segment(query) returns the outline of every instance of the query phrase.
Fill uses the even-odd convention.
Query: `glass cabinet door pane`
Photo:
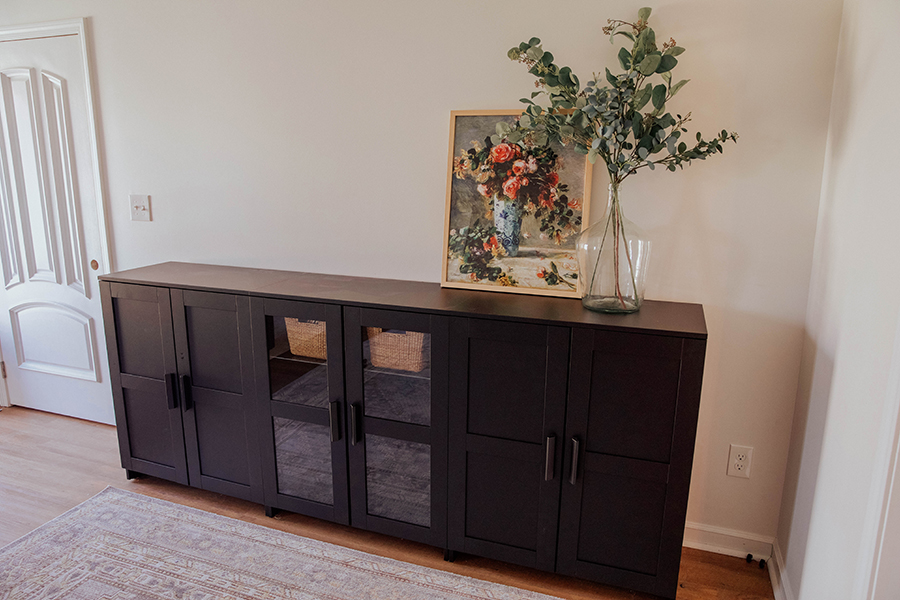
[[[365,416],[429,426],[431,419],[431,336],[427,333],[366,327],[363,331],[363,353],[364,375],[363,379]]]
[[[426,444],[405,441],[367,434],[366,446],[367,509],[369,514],[392,519],[430,528],[431,502],[431,447]]]
[[[269,349],[269,372],[271,396],[272,400],[318,407],[328,407],[328,384],[326,334],[326,325],[324,321],[303,320],[287,317],[278,317],[266,316],[271,347]]]
[[[334,504],[330,430],[325,426],[282,418],[274,416],[273,421],[274,430],[278,493],[330,505]]]

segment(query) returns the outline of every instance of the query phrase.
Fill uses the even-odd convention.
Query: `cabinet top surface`
[[[705,339],[707,334],[702,306],[698,304],[646,300],[638,312],[626,315],[610,315],[585,310],[578,299],[441,288],[437,283],[382,279],[176,262],[168,262],[108,274],[100,277],[101,281],[168,287],[340,304],[366,307],[442,313],[461,316],[503,318],[540,322],[552,324],[609,328],[668,334]]]

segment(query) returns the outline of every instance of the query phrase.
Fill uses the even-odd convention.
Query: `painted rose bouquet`
[[[477,184],[477,191],[485,202],[486,218],[493,218],[494,211],[506,210],[532,216],[540,221],[540,232],[559,245],[572,234],[580,231],[581,219],[577,202],[569,199],[567,185],[559,181],[560,157],[548,146],[535,146],[511,142],[507,137],[497,138],[499,143],[494,144],[490,137],[485,139],[485,146],[475,142],[472,148],[461,151],[459,156],[454,159],[454,174],[459,179],[473,179]],[[518,246],[518,240],[501,239],[501,246],[506,255],[515,256]],[[498,123],[498,131],[512,133],[519,124]]]

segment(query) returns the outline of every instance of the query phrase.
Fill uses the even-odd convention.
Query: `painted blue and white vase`
[[[499,242],[509,257],[515,257],[518,253],[523,213],[522,207],[517,203],[497,194],[493,201],[494,224],[496,229],[496,235]]]

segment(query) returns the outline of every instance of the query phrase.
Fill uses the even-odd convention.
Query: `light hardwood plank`
[[[289,513],[279,513],[274,519],[266,517],[260,505],[148,477],[128,481],[120,466],[115,427],[15,407],[0,410],[0,546],[5,545],[89,498],[107,486],[111,486],[335,544],[467,576],[532,590],[570,600],[650,600],[655,597],[463,554],[453,563],[445,562],[440,549]],[[683,552],[678,600],[775,600],[766,571],[741,559],[685,548]]]

